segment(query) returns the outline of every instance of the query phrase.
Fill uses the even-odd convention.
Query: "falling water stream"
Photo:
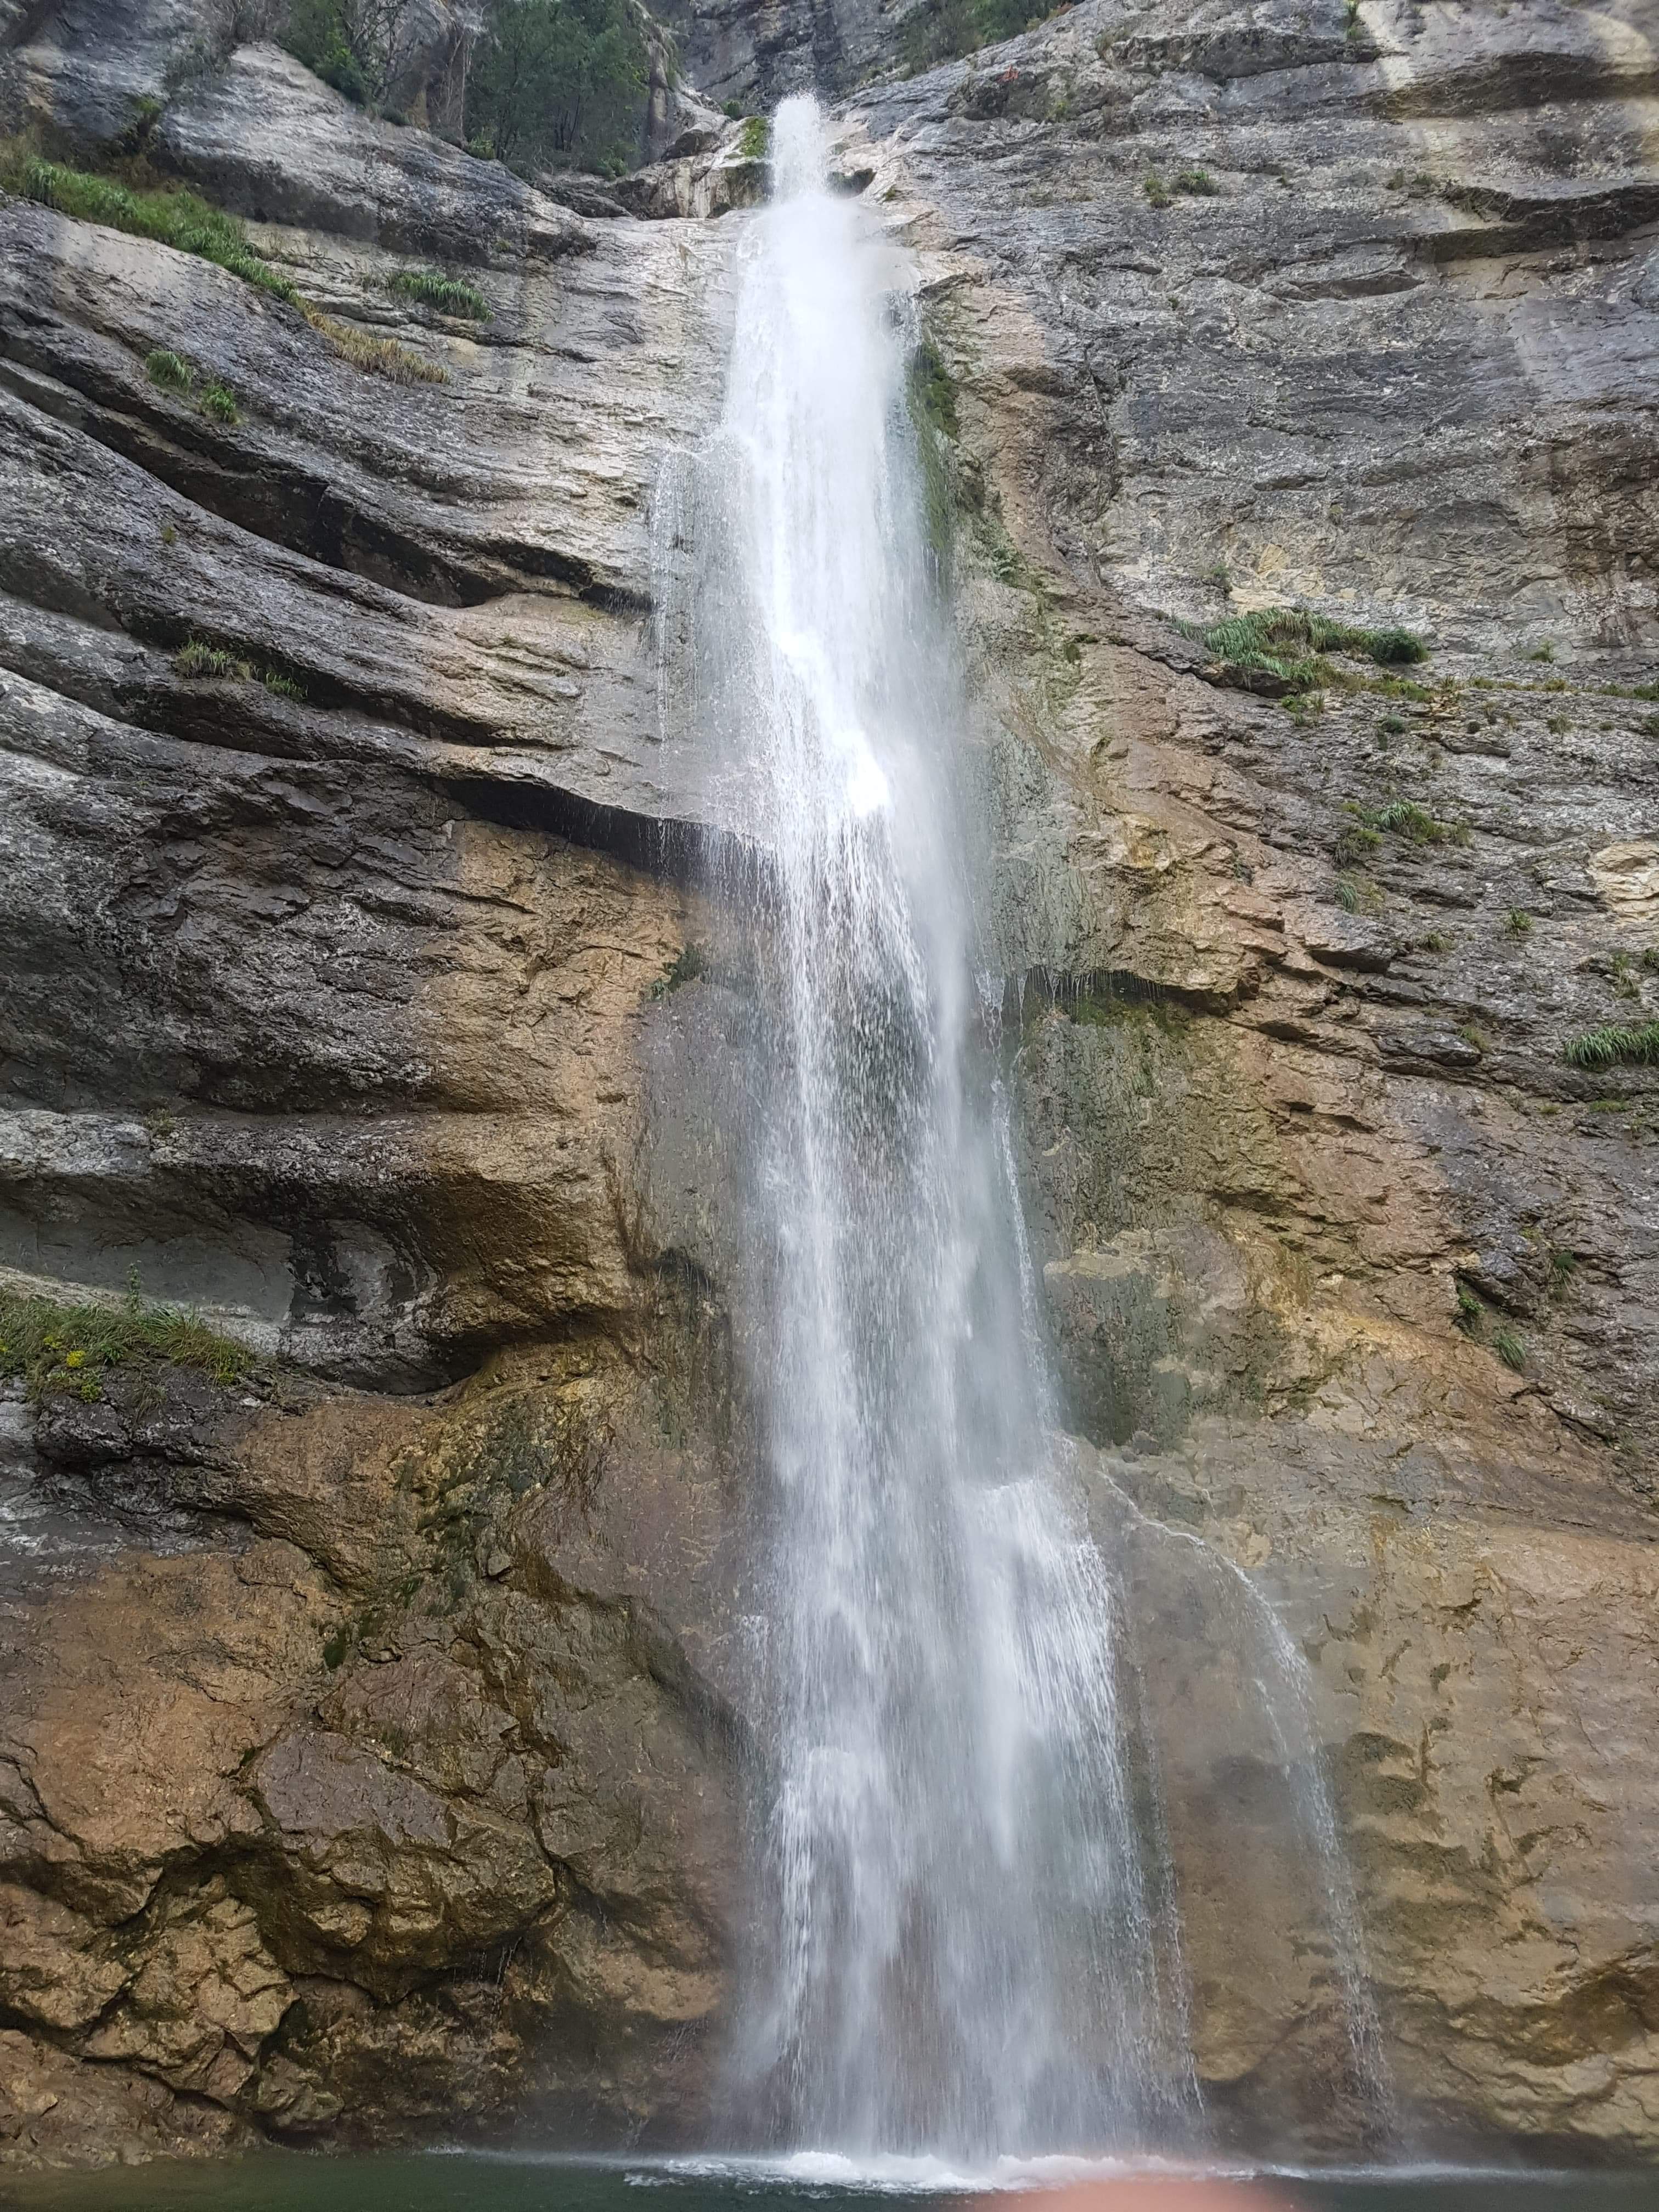
[[[751,2008],[747,2061],[783,2140],[861,2149],[985,2154],[1122,2139],[1146,2119],[1156,1959],[1115,1713],[1115,1595],[1103,1562],[1050,1475],[1041,1380],[1024,1316],[1006,1156],[999,1140],[951,763],[958,684],[929,587],[904,374],[911,337],[905,275],[855,204],[826,189],[824,133],[815,104],[792,99],[774,121],[775,200],[755,226],[739,299],[719,456],[722,574],[698,613],[699,681],[732,750],[756,772],[757,838],[773,860],[767,892],[769,1106],[756,1170],[769,1334],[765,1416],[775,1488],[769,1668],[777,1751],[762,1835],[776,1927]]]
[[[771,1482],[763,1686],[773,1753],[757,1827],[767,1924],[745,2008],[741,2104],[771,2143],[972,2159],[1144,2144],[1190,2095],[1191,2069],[1167,2063],[1170,1945],[1160,1936],[1161,1870],[1143,1871],[1119,1707],[1121,1593],[1086,1528],[1067,1460],[1057,1453],[994,1047],[1001,988],[984,991],[953,769],[962,714],[957,662],[931,582],[905,373],[915,337],[912,273],[856,202],[827,188],[824,126],[813,100],[785,101],[773,123],[774,200],[748,231],[722,423],[694,465],[698,552],[677,680],[741,776],[754,846],[768,856],[757,902],[759,1127],[751,1134],[750,1261],[764,1313],[757,1371]]]

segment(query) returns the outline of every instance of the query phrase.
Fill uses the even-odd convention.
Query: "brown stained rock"
[[[1196,1430],[1176,1455],[1141,1454],[1109,1464],[1110,1477],[1148,1506],[1247,1565],[1312,1666],[1318,1729],[1334,1776],[1396,2087],[1411,2110],[1454,2130],[1476,2100],[1500,2128],[1576,2135],[1628,2150],[1646,2138],[1659,2044],[1650,1989],[1656,1935],[1648,1846],[1659,1781],[1650,1730],[1659,1660],[1651,1630],[1659,1553],[1646,1516],[1619,1499],[1585,1455],[1522,1458],[1504,1467],[1443,1425],[1444,1442],[1340,1442],[1328,1431],[1279,1425],[1272,1439],[1235,1422]],[[1283,1762],[1249,1677],[1265,1664],[1237,1586],[1213,1568],[1195,1577],[1194,1548],[1148,1522],[1132,1524],[1127,1548],[1131,1613],[1153,1705],[1195,1992],[1200,2066],[1238,2112],[1258,2095],[1295,2094],[1283,2075],[1281,2039],[1329,2030],[1329,1951],[1306,1853],[1263,1808],[1283,1786]],[[1253,1465],[1264,1447],[1276,1455],[1271,1486]],[[1261,1891],[1253,1908],[1240,1911],[1240,1880]],[[1251,1970],[1236,1972],[1239,1944],[1253,1947]],[[1252,1846],[1241,1853],[1240,1822],[1254,1823]]]
[[[689,2114],[701,2094],[703,2038],[723,2002],[733,1906],[732,1723],[661,1616],[595,1583],[593,1540],[556,1574],[560,1521],[621,1526],[606,1488],[624,1479],[639,1415],[613,1358],[550,1351],[434,1406],[301,1393],[264,1407],[197,1408],[191,1457],[134,1459],[122,1510],[143,1530],[145,1485],[196,1514],[190,1548],[168,1559],[131,1551],[112,1567],[45,1595],[19,1582],[0,1698],[4,1858],[0,2002],[90,2059],[299,2137],[343,2125],[383,2131],[553,2098],[584,2124]],[[304,1537],[320,1563],[267,1533],[231,1554],[203,1543],[247,1522]],[[637,1509],[674,1475],[662,1455],[632,1493]],[[19,2155],[79,2155],[64,2131]],[[658,1544],[672,1548],[678,1515],[666,1510]],[[92,1477],[71,1455],[58,1480]],[[698,1618],[680,1578],[680,1619]]]

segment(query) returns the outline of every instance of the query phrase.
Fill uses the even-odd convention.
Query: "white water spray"
[[[915,330],[907,270],[855,203],[825,190],[823,126],[811,100],[792,100],[774,120],[775,199],[750,234],[721,434],[695,465],[696,580],[679,624],[694,711],[749,775],[756,844],[770,857],[757,929],[763,1127],[755,1134],[756,1274],[767,1288],[760,1382],[773,1483],[766,1691],[776,1747],[760,1837],[771,1926],[749,2006],[744,2104],[782,2143],[966,2158],[1133,2142],[1158,2107],[1156,1961],[1116,1716],[1118,1595],[1048,1450],[1046,1393],[1021,1300],[1021,1259],[994,1091],[989,1013],[977,990],[951,774],[958,684],[930,590],[905,375]]]
[[[730,1142],[749,1166],[747,1273],[758,1290],[749,1349],[769,1461],[762,1736],[771,1750],[757,1826],[764,1931],[750,1976],[736,2112],[769,2148],[975,2166],[1058,2152],[1133,2152],[1178,2132],[1197,2107],[1169,1869],[1143,1875],[1136,1832],[1162,1844],[1155,1750],[1131,1759],[1117,1706],[1137,1698],[1116,1576],[1088,1534],[1077,1459],[1057,1443],[1033,1266],[1019,1219],[1008,1101],[995,1072],[1001,985],[975,975],[975,945],[952,769],[962,714],[956,659],[933,593],[906,377],[916,337],[911,271],[856,202],[826,190],[823,125],[809,98],[783,104],[772,127],[775,197],[749,232],[720,429],[667,481],[657,516],[665,719],[690,719],[725,758],[726,805],[757,852],[749,1111],[734,1100]]]

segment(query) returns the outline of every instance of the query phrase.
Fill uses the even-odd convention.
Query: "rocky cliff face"
[[[584,215],[420,132],[366,121],[270,46],[206,66],[188,7],[46,12],[12,25],[0,100],[72,158],[128,151],[234,215],[298,304],[209,261],[19,198],[0,204],[0,758],[6,772],[0,1251],[10,1291],[185,1303],[261,1356],[234,1382],[154,1359],[9,1386],[0,1536],[0,2145],[17,2160],[507,2126],[694,2135],[716,2098],[723,2010],[744,1929],[744,1537],[757,1508],[745,1386],[757,1345],[714,1139],[740,1094],[746,999],[717,885],[739,879],[741,809],[716,763],[661,714],[653,580],[697,550],[664,543],[663,465],[717,407],[750,162],[738,143],[664,164]],[[1417,2139],[1514,2132],[1583,2148],[1651,2148],[1659,2048],[1653,1516],[1656,1081],[1646,1064],[1571,1065],[1567,1043],[1659,1016],[1658,705],[1658,66],[1637,9],[1118,9],[1090,0],[1004,48],[852,95],[842,167],[921,271],[918,434],[973,682],[971,745],[1027,1189],[1071,1420],[1128,1595],[1188,1948],[1195,2058],[1218,2131],[1330,2139],[1340,1978],[1283,1807],[1295,1759],[1234,1675],[1267,1665],[1235,1561],[1273,1601],[1310,1664],[1401,2109]],[[1428,641],[1425,664],[1376,664],[1354,642],[1310,676],[1220,624],[1282,604]],[[488,321],[422,307],[391,280],[435,262],[478,290]],[[763,27],[791,82],[830,21],[786,9]],[[742,82],[759,33],[708,15]]]

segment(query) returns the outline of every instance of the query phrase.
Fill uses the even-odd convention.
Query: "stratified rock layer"
[[[744,1913],[746,1547],[761,1508],[744,1379],[764,1358],[730,1130],[745,1112],[747,815],[736,770],[665,717],[653,578],[716,551],[654,487],[718,409],[733,266],[758,165],[709,125],[637,179],[544,194],[430,137],[364,118],[270,46],[210,66],[191,8],[82,5],[20,17],[0,64],[0,109],[85,159],[125,142],[234,212],[327,327],[209,263],[16,200],[0,204],[1,1261],[8,1285],[186,1303],[280,1364],[229,1389],[177,1369],[0,1405],[0,2155],[38,2161],[523,2126],[593,2139],[694,2137],[708,2124]],[[1655,1303],[1654,1070],[1568,1064],[1570,1039],[1659,1016],[1659,787],[1656,56],[1638,9],[1153,9],[1091,0],[1009,46],[857,95],[837,168],[920,269],[917,437],[972,679],[968,756],[1027,1199],[1080,1478],[1125,1585],[1148,1796],[1163,1802],[1209,2127],[1232,2142],[1331,2144],[1382,2122],[1333,2098],[1348,2031],[1302,1760],[1255,1689],[1299,1650],[1352,1869],[1403,2137],[1650,2152],[1656,2136]],[[701,14],[685,32],[718,92],[878,73],[900,33],[877,15]],[[1285,602],[1427,639],[1423,666],[1334,655],[1316,703],[1231,661],[1221,619]],[[478,287],[489,320],[448,319],[392,293],[392,275],[435,260]],[[351,336],[394,339],[443,381],[366,372]],[[180,672],[191,641],[222,650],[228,676]],[[194,367],[185,392],[149,374],[158,348]]]

